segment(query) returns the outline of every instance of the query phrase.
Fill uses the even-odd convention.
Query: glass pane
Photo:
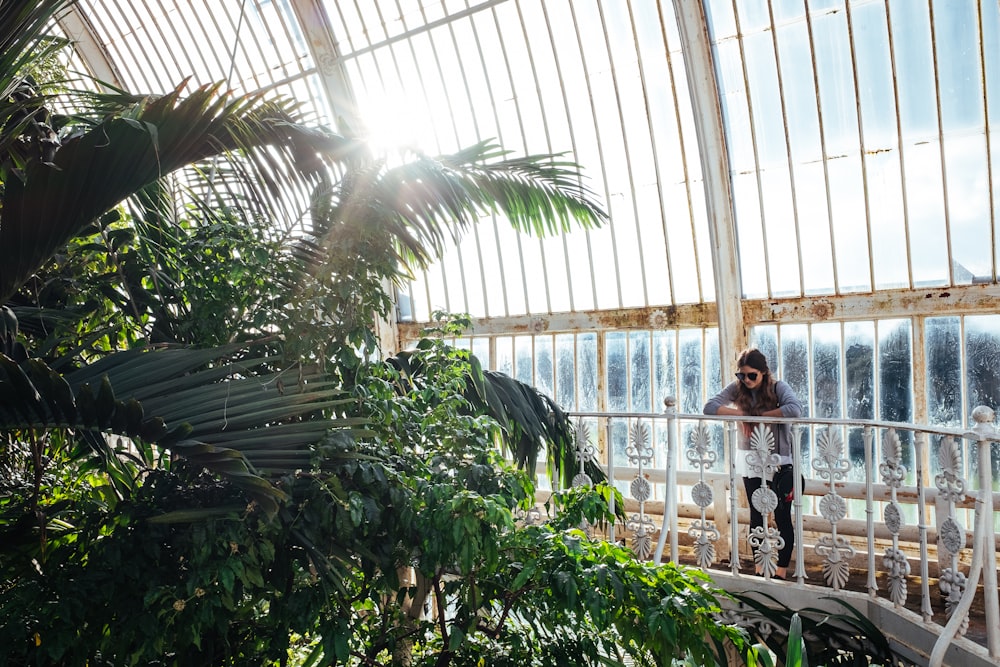
[[[996,410],[1000,407],[1000,373],[997,368],[1000,363],[1000,316],[996,315],[968,316],[965,321],[966,355],[966,369],[968,398],[967,415],[977,406],[983,405]]]
[[[597,333],[587,333],[577,336],[577,385],[579,400],[578,409],[582,411],[596,411],[598,407],[598,397],[597,392],[599,373],[597,358]]]
[[[841,394],[841,329],[838,323],[825,323],[812,326],[813,340],[813,350],[814,386],[813,399],[817,418],[838,418],[842,417]]]
[[[781,329],[781,365],[774,368],[776,378],[785,381],[791,388],[802,403],[804,408],[803,417],[814,413],[810,410],[809,371],[809,333],[807,325],[783,325]],[[820,412],[816,414],[823,416]]]
[[[961,337],[961,326],[959,317],[936,317],[925,320],[925,339],[927,363],[926,380],[927,402],[927,416],[931,424],[960,427],[963,423]]]
[[[676,341],[676,333],[672,331],[655,331],[652,335],[652,347],[654,382],[654,411],[658,411],[664,408],[664,398],[670,396],[677,400]]]
[[[534,340],[535,374],[534,385],[537,390],[550,397],[554,396],[554,381],[553,340],[552,336],[537,336]]]
[[[476,356],[484,369],[488,369],[492,367],[492,361],[490,358],[489,345],[490,339],[483,337],[477,337],[472,339],[472,354]]]
[[[878,322],[879,352],[879,390],[880,410],[879,419],[887,421],[902,422],[909,422],[912,418],[912,351],[911,328],[909,320],[892,320]]]
[[[629,346],[631,385],[631,398],[629,410],[635,412],[649,412],[653,410],[652,401],[650,351],[650,333],[645,331],[629,333]]]
[[[704,399],[702,390],[703,380],[702,357],[703,353],[701,332],[697,330],[682,330],[679,334],[679,375],[680,381],[679,412],[691,414],[701,413],[704,405]]]
[[[623,412],[628,410],[628,372],[626,334],[622,332],[607,332],[605,336],[606,360],[607,410],[614,412]]]
[[[515,351],[514,378],[519,381],[530,385],[534,385],[533,370],[533,341],[531,336],[519,336],[514,338]]]
[[[850,419],[874,419],[875,326],[873,322],[851,322],[844,325],[846,417]]]
[[[513,338],[504,336],[496,337],[496,342],[495,346],[496,352],[493,369],[509,376],[514,377],[513,362]]]
[[[577,379],[576,370],[576,337],[571,334],[560,334],[555,336],[555,367],[556,387],[555,400],[560,407],[565,410],[574,410],[579,409],[576,402],[577,390],[576,383]]]

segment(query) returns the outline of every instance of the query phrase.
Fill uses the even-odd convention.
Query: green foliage
[[[447,237],[486,214],[503,213],[516,228],[542,234],[604,222],[574,166],[556,156],[511,157],[488,141],[446,157],[415,156],[394,167],[351,138],[301,126],[287,101],[223,96],[219,84],[147,99],[116,93],[59,100],[83,105],[53,125],[49,98],[25,87],[24,68],[45,49],[41,31],[63,0],[14,1],[0,13],[0,57],[3,86],[0,123],[0,470],[0,665],[51,665],[524,664],[617,664],[627,655],[644,666],[687,655],[705,664],[719,661],[724,641],[745,647],[740,631],[716,622],[718,592],[696,571],[636,562],[627,550],[588,538],[574,526],[610,520],[610,488],[560,493],[552,524],[524,527],[520,519],[535,501],[531,474],[503,461],[502,442],[526,465],[544,442],[555,446],[549,467],[564,479],[572,466],[568,421],[551,400],[429,337],[400,363],[381,363],[372,322],[391,308],[385,287],[438,255]],[[311,228],[292,235],[281,221],[297,220],[301,213],[284,194],[312,190]],[[189,189],[182,204],[163,176],[187,168]]]
[[[843,613],[832,613],[826,610],[810,607],[794,610],[763,592],[751,591],[732,595],[745,606],[741,613],[766,620],[771,627],[789,628],[787,635],[772,633],[757,638],[775,655],[785,656],[786,665],[818,665],[822,666],[861,667],[872,665],[900,665],[900,659],[881,630],[860,612],[845,601],[835,598],[823,598],[843,607]]]

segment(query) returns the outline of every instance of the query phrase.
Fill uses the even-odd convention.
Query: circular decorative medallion
[[[939,536],[941,543],[948,552],[952,554],[956,554],[965,546],[966,540],[965,532],[959,525],[954,518],[949,516],[943,521],[940,529]]]
[[[836,523],[845,517],[847,509],[845,500],[837,494],[830,493],[824,496],[821,500],[819,506],[821,515],[831,522]]]
[[[651,495],[651,484],[643,477],[636,477],[631,484],[630,489],[632,497],[640,501],[648,500]]]
[[[770,514],[775,510],[778,504],[778,500],[776,494],[769,488],[762,486],[753,493],[751,500],[754,507],[763,514]]]
[[[692,498],[697,506],[704,508],[708,507],[713,502],[713,492],[710,486],[702,481],[700,481],[691,488]]]
[[[897,535],[903,524],[902,515],[898,504],[891,502],[884,508],[883,520],[890,532]]]
[[[579,473],[572,479],[572,486],[576,487],[583,486],[587,486],[589,487],[594,486],[592,480],[587,474],[583,473]]]

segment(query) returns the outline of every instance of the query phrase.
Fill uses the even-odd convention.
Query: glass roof
[[[611,215],[610,226],[543,239],[516,235],[503,220],[485,220],[399,295],[401,320],[426,321],[435,308],[516,324],[527,316],[645,309],[653,312],[744,299],[780,300],[997,283],[997,222],[991,148],[999,105],[990,103],[998,87],[1000,19],[997,3],[974,0],[674,0],[374,0],[342,2],[315,0],[247,0],[206,3],[176,0],[82,0],[59,23],[76,42],[81,65],[107,83],[134,92],[163,93],[188,78],[190,86],[224,80],[235,92],[266,91],[299,99],[309,118],[332,126],[367,132],[376,143],[444,154],[492,137],[514,154],[563,153],[583,167],[585,178]],[[711,315],[697,308],[676,321],[693,325]],[[864,315],[865,302],[854,299],[850,316]],[[870,316],[881,306],[872,298]]]

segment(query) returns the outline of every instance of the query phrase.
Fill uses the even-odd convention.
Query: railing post
[[[973,410],[972,417],[976,423],[972,430],[978,446],[979,476],[979,486],[975,508],[975,527],[973,541],[973,552],[966,588],[961,599],[955,607],[947,624],[937,639],[927,667],[940,667],[949,644],[963,624],[977,591],[980,574],[983,578],[987,647],[991,658],[1000,659],[1000,604],[998,600],[993,497],[992,486],[992,443],[998,440],[997,430],[994,425],[995,413],[991,408],[980,406]]]
[[[737,459],[739,452],[736,430],[738,424],[731,422],[724,422],[724,443],[728,454],[729,468],[730,502],[730,532],[731,550],[730,561],[732,574],[739,574],[740,568],[740,548],[738,512],[737,465]]]
[[[676,412],[676,398],[667,396],[664,400],[665,407],[664,413],[667,418],[667,446],[665,468],[665,493],[662,525],[655,552],[653,562],[659,564],[662,559],[667,532],[670,534],[670,561],[677,563],[678,556],[676,480],[676,463],[677,459],[675,430],[677,425]]]
[[[803,479],[801,453],[801,425],[797,423],[792,426],[792,437],[793,445],[792,449],[793,469],[793,486],[794,530],[797,537],[795,547],[796,568],[793,576],[796,581],[803,581],[806,577],[804,552],[803,521],[802,511],[803,505]]]
[[[915,463],[915,478],[917,485],[917,512],[920,558],[921,604],[921,613],[925,622],[931,622],[933,615],[930,597],[929,576],[928,533],[926,499],[924,480],[924,462],[925,458],[926,432],[914,433]]]
[[[867,586],[870,597],[875,598],[877,594],[877,585],[874,546],[875,542],[874,515],[874,479],[875,471],[873,465],[874,432],[872,426],[864,426],[863,437],[865,453],[866,515],[868,582]]]
[[[985,564],[983,574],[984,596],[988,649],[991,657],[995,659],[1000,658],[1000,597],[998,597],[998,586],[996,562],[996,537],[993,500],[992,457],[992,444],[998,440],[998,433],[994,424],[995,410],[982,406],[973,410],[973,418],[976,422],[973,430],[981,437],[978,442],[979,454],[979,490],[984,518],[981,524],[983,533],[975,537],[984,554],[983,559]]]
[[[613,492],[615,486],[615,479],[616,473],[614,459],[614,451],[611,428],[612,428],[610,419],[605,419],[605,437],[607,456],[607,470],[608,480]],[[609,527],[609,540],[612,544],[616,542],[616,524],[613,520]],[[612,491],[609,501],[609,509],[613,515],[616,511],[615,495]]]

